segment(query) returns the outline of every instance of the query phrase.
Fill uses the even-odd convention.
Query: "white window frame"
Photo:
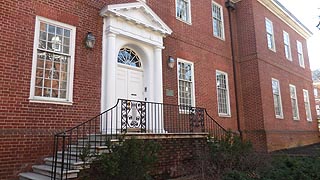
[[[299,115],[299,111],[298,102],[297,95],[296,86],[291,84],[289,84],[289,89],[290,101],[292,109],[292,113],[293,117],[294,120],[298,120],[300,119]],[[294,106],[292,104],[292,99],[293,99],[297,100],[295,101],[295,105],[297,109],[296,108],[297,113],[297,116],[295,117],[293,112],[294,110]],[[291,88],[295,89],[294,90],[294,97],[291,97]]]
[[[267,18],[265,18],[265,24],[267,39],[267,45],[269,49],[275,52],[276,52],[275,38],[274,35],[273,22]],[[274,47],[269,47],[268,39],[268,35],[271,35],[272,39],[272,42],[271,42],[273,46]],[[273,32],[268,32],[267,27],[267,23],[269,23],[271,27],[271,31]]]
[[[314,97],[317,98],[318,96],[318,89],[316,88],[314,88]]]
[[[191,91],[192,89],[191,98],[191,106],[194,107],[196,106],[195,95],[195,89],[194,72],[194,63],[190,61],[184,60],[186,59],[177,58],[177,73],[178,89],[178,105],[180,105],[180,95],[179,80],[180,82],[179,75],[179,64],[178,66],[179,63],[190,64],[191,66],[191,70],[192,72],[191,77],[192,75],[191,80],[192,84]],[[180,108],[180,113],[188,113],[185,110],[181,109]]]
[[[306,117],[307,121],[312,121],[312,117],[310,105],[310,100],[308,90],[304,89],[303,90],[304,103],[306,112]]]
[[[228,73],[218,70],[216,70],[216,85],[217,97],[217,101],[218,115],[221,117],[231,117],[231,112],[230,101],[229,86],[228,77]],[[219,96],[217,82],[217,77],[218,73],[221,74],[225,75],[226,82],[226,86],[227,94],[226,92],[227,106],[227,113],[220,113],[219,106]]]
[[[175,0],[175,9],[176,15],[175,13],[176,19],[177,19],[190,25],[192,24],[191,15],[191,0]],[[178,1],[184,1],[188,3],[187,14],[188,12],[187,16],[187,20],[185,20],[177,16],[178,14],[178,10],[177,12],[178,8]]]
[[[222,40],[225,40],[224,24],[223,8],[222,6],[214,1],[212,1],[212,10],[211,8],[212,13],[213,33],[214,37],[216,37]],[[213,6],[217,6],[220,10],[221,14],[220,12],[221,20],[220,18],[221,23],[221,27],[219,28],[222,28],[217,30],[220,31],[221,31],[221,36],[215,35],[214,24],[214,19],[215,19],[213,15]]]
[[[274,78],[272,78],[272,83],[275,82],[277,82],[278,86],[278,88],[277,86],[279,94],[275,94],[278,95],[279,97],[279,103],[280,111],[280,115],[276,114],[275,104],[276,102],[274,101],[274,107],[275,117],[279,119],[283,119],[284,118],[283,113],[283,108],[282,104],[281,91],[280,84],[279,80],[278,80]],[[273,92],[273,88],[272,86],[272,91],[273,97],[272,95],[273,101],[274,99],[274,95],[275,95]]]
[[[290,38],[289,34],[285,31],[283,31],[284,45],[285,54],[286,58],[290,61],[292,61],[292,55],[291,51]],[[289,42],[286,42],[286,38],[288,41]]]
[[[29,98],[30,102],[44,103],[61,104],[68,105],[72,105],[73,101],[73,87],[74,73],[75,49],[76,31],[76,27],[63,23],[42,17],[38,16],[36,16],[35,28],[34,43],[33,50],[32,71],[31,75],[30,94]],[[43,22],[68,29],[70,29],[70,45],[69,49],[70,53],[70,62],[68,65],[68,71],[67,92],[66,97],[65,99],[55,98],[45,97],[35,96],[35,81],[36,77],[37,59],[37,53],[39,42],[40,26],[40,22]]]
[[[301,42],[297,40],[297,49],[298,59],[300,67],[305,68],[304,58],[302,44]]]

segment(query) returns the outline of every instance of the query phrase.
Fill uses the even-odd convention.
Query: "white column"
[[[109,32],[107,35],[106,44],[107,42],[106,59],[107,57],[106,64],[107,62],[106,67],[106,93],[105,91],[106,97],[106,108],[108,109],[112,107],[116,104],[117,99],[116,98],[116,65],[117,61],[116,42],[116,34]]]
[[[163,89],[162,70],[162,47],[155,47],[154,50],[154,70],[153,68],[154,76],[154,97],[154,101],[159,103],[163,103]],[[160,114],[157,119],[154,119],[154,125],[156,128],[156,133],[162,133],[164,132],[163,121],[163,114]],[[163,109],[157,109],[159,110],[163,113]]]
[[[155,47],[154,50],[154,98],[155,102],[163,103],[163,88],[162,71],[162,47]]]
[[[103,44],[102,71],[101,94],[101,112],[103,112],[112,107],[116,104],[116,60],[117,62],[116,55],[116,34],[112,33],[113,32],[108,32],[104,30],[103,40]],[[102,127],[101,128],[103,133],[110,133],[111,115],[110,113],[103,115],[101,119],[101,123]],[[113,132],[116,128],[117,127],[112,127]],[[112,126],[114,126],[114,122]]]

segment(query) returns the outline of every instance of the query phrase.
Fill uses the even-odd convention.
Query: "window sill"
[[[273,49],[268,47],[268,49],[274,52],[275,53],[276,53],[276,49]]]
[[[276,119],[284,119],[284,117],[282,116],[276,116]]]
[[[220,40],[225,41],[225,37],[221,37],[213,35],[213,37],[214,37]]]
[[[192,25],[192,22],[186,21],[178,17],[175,18],[180,21],[189,25]]]
[[[29,98],[29,102],[34,103],[41,103],[50,104],[65,105],[73,105],[73,102],[66,101],[60,100],[44,99]]]
[[[225,114],[219,114],[218,116],[222,118],[231,118],[231,115]]]
[[[293,118],[294,121],[299,121],[301,119],[297,118]]]

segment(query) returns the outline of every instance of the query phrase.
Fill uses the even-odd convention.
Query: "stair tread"
[[[79,160],[78,161],[70,159],[72,160],[69,161],[71,165],[80,165],[84,163],[83,161]],[[50,158],[45,158],[44,161],[50,161],[50,162],[54,161],[54,158],[52,157],[48,157]],[[61,158],[57,158],[57,162],[61,163],[62,161],[62,159]]]
[[[32,166],[34,169],[37,169],[50,172],[52,171],[52,166],[46,165],[36,165]],[[79,170],[68,170],[64,169],[63,172],[64,173],[77,173],[81,171]],[[59,173],[61,172],[61,168],[56,168],[56,172]]]
[[[39,174],[32,172],[28,172],[24,173],[21,173],[18,175],[24,178],[26,178],[32,180],[51,180],[51,178],[47,176]]]

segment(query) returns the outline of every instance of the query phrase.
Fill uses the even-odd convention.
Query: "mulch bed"
[[[318,144],[315,144],[304,146],[293,148],[281,150],[273,152],[272,151],[272,155],[282,155],[297,156],[319,156],[320,154],[320,143],[316,143]]]

